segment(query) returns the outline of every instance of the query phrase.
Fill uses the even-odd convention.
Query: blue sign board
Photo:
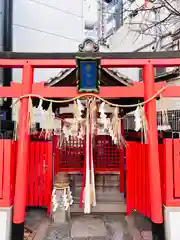
[[[97,62],[97,59],[93,60],[87,59],[80,59],[78,62],[78,70],[77,68],[78,74],[78,91],[83,92],[98,92],[99,90],[99,59]]]
[[[81,64],[81,73],[82,71],[81,75],[82,79],[81,77],[81,88],[84,89],[90,89],[88,88],[92,89],[96,88],[96,62],[83,62],[79,63]]]
[[[6,120],[6,115],[8,114],[4,111],[2,112],[0,112],[0,120]]]

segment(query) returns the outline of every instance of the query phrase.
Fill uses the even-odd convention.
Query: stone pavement
[[[131,231],[129,228],[129,222],[132,223],[132,219],[129,219],[127,224],[126,218],[123,214],[121,215],[89,215],[73,216],[70,225],[66,224],[59,226],[49,226],[46,237],[45,236],[44,240],[55,240],[53,239],[59,240],[63,239],[65,240],[69,239],[74,240],[144,240],[152,240],[151,232],[147,231],[138,231],[133,225]]]
[[[130,217],[127,217],[123,214],[113,215],[115,214],[87,215],[75,215],[71,217],[71,221],[67,224],[52,224],[48,219],[45,211],[41,210],[33,209],[27,213],[26,224],[32,229],[36,231],[36,235],[35,240],[152,240],[151,225],[141,216],[136,213],[131,215]]]

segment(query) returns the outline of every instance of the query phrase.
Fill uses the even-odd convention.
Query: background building
[[[66,52],[77,51],[79,45],[84,38],[84,17],[83,15],[84,11],[83,0],[70,1],[70,0],[65,1],[59,0],[54,1],[50,0],[13,0],[13,51],[20,52]],[[58,72],[57,69],[48,69],[43,71],[37,70],[35,73],[35,77],[36,81],[40,81],[45,80],[49,78]],[[21,76],[19,71],[14,71],[13,79],[17,81],[21,80]]]
[[[163,7],[163,4],[161,0],[149,1],[147,7],[144,6],[144,0],[125,0],[122,7],[123,17],[123,21],[121,26],[108,40],[109,47],[110,51],[115,52],[137,52],[142,51],[146,52],[159,51],[174,51],[179,50],[180,46],[179,44],[180,34],[180,27],[177,20],[179,20],[180,5],[179,1],[168,1],[168,6]],[[142,73],[141,69],[123,69],[123,73],[132,79],[138,81],[142,79]],[[159,68],[155,70],[155,75],[158,76],[164,73],[164,72],[173,70],[173,68]],[[169,18],[168,18],[170,14],[172,16]]]

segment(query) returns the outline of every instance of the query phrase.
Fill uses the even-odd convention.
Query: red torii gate
[[[0,55],[0,66],[4,68],[23,68],[23,78],[22,83],[12,83],[10,87],[0,87],[0,97],[7,97],[18,98],[27,94],[39,95],[48,98],[70,98],[75,97],[80,94],[77,91],[76,87],[47,87],[42,83],[33,83],[34,68],[75,68],[76,66],[75,55],[69,59],[59,59],[67,54],[61,53],[57,59],[51,59],[52,54],[39,54],[39,59],[32,59],[33,57],[28,58],[28,54],[22,54],[26,56],[26,58],[19,59],[2,59],[1,54]],[[101,67],[106,68],[138,67],[143,69],[143,77],[144,83],[137,83],[130,87],[100,87],[100,91],[98,95],[103,98],[141,97],[144,97],[145,101],[151,97],[165,85],[165,83],[154,83],[154,67],[176,66],[180,64],[180,58],[173,58],[165,59],[161,58],[147,59],[143,59],[144,53],[138,53],[139,57],[136,59],[128,59],[129,54],[116,54],[114,58],[111,52],[111,59],[108,59],[109,53],[99,53],[98,56],[103,54],[101,61]],[[18,150],[16,174],[15,189],[13,222],[16,224],[23,224],[25,216],[26,197],[27,185],[27,176],[28,154],[30,142],[28,131],[28,97],[23,97],[21,100],[18,139]],[[148,154],[149,152],[148,161],[150,184],[151,217],[152,222],[157,223],[163,223],[161,187],[160,184],[160,172],[158,150],[158,144],[156,120],[156,98],[145,104],[145,108],[148,122]],[[161,93],[165,97],[180,97],[180,86],[169,86]],[[89,58],[89,54],[81,54],[77,53],[77,55],[88,56]],[[98,54],[90,54],[90,56],[96,57]],[[146,52],[146,56],[150,55]],[[171,56],[174,56],[174,51]],[[166,53],[164,53],[164,58]]]

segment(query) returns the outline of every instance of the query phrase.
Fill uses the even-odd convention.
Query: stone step
[[[124,195],[121,193],[120,192],[118,187],[96,187],[96,198],[97,202],[123,202],[124,200]],[[81,187],[77,187],[73,193],[73,197],[74,201],[79,201],[81,193]]]
[[[107,186],[111,187],[113,186],[115,187],[119,187],[120,185],[120,175],[118,174],[111,174],[113,173],[109,174],[108,173],[104,174],[96,174],[95,177],[95,183],[96,187],[106,186],[109,187]],[[75,175],[71,175],[71,182],[74,187],[81,187],[82,185],[82,175],[78,174],[73,174]]]
[[[91,212],[94,213],[126,213],[126,206],[125,202],[97,202],[97,203],[96,207],[92,207]],[[80,208],[79,206],[79,202],[74,202],[70,209],[71,213],[83,213],[83,208]]]
[[[126,211],[126,205],[125,203],[123,194],[119,192],[119,188],[111,187],[113,188],[105,187],[97,187],[96,190],[96,196],[97,206],[92,208],[92,213],[125,213]],[[73,195],[74,202],[73,206],[71,208],[71,212],[74,213],[82,213],[84,209],[80,209],[79,206],[80,199],[81,187],[77,187],[79,188],[76,188],[74,196]]]

